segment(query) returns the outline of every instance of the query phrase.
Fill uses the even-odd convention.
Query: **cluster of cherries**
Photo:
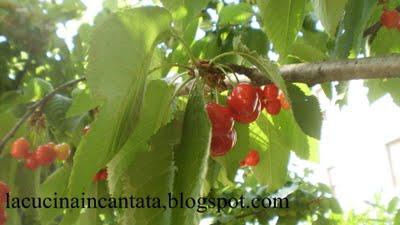
[[[22,137],[13,142],[11,152],[12,157],[18,160],[24,160],[26,168],[34,171],[41,166],[48,166],[52,164],[56,160],[64,161],[68,159],[70,155],[71,151],[69,145],[65,143],[57,144],[52,143],[52,142],[38,146],[35,151],[30,151],[30,145],[29,141]]]
[[[213,102],[207,103],[205,107],[212,125],[211,156],[216,157],[224,155],[232,149],[236,144],[237,136],[234,126],[235,121],[241,123],[246,124],[256,121],[262,110],[265,109],[270,115],[277,115],[282,109],[290,109],[290,105],[281,91],[273,84],[269,84],[262,87],[257,87],[247,83],[239,83],[232,91],[227,100],[227,107]],[[259,160],[258,151],[252,150],[241,163],[242,166],[253,166],[257,164]]]
[[[0,225],[4,225],[6,223],[7,219],[7,215],[5,209],[5,207],[7,199],[7,194],[10,191],[8,185],[0,181]]]
[[[400,13],[396,10],[384,10],[381,15],[380,20],[380,21],[384,27],[385,27],[388,29],[396,29],[400,30]]]

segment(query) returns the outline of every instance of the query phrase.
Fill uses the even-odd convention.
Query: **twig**
[[[27,112],[25,113],[15,125],[3,138],[0,142],[0,152],[4,147],[9,140],[13,137],[18,130],[29,117],[39,108],[43,107],[47,102],[49,100],[59,91],[85,80],[87,78],[83,78],[85,77],[74,80],[72,80],[59,86],[42,98],[42,99],[38,101],[28,108]]]

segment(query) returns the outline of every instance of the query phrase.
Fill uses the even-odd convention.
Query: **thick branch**
[[[80,82],[81,81],[85,80],[85,78],[78,78],[80,79],[73,80],[63,84],[54,89],[54,90],[45,96],[40,100],[33,104],[14,126],[3,138],[0,142],[0,152],[4,147],[9,140],[14,136],[17,131],[30,116],[38,109],[42,108],[47,102],[49,100],[58,92],[66,88],[74,85]]]
[[[284,65],[279,69],[285,81],[292,83],[305,83],[311,85],[327,82],[338,81],[345,81],[361,79],[372,79],[395,78],[400,78],[400,55],[393,55],[391,56],[377,57],[349,60],[328,61],[316,63],[308,63]],[[261,72],[255,69],[236,65],[229,65],[234,71],[245,75],[256,84],[261,85],[271,82]]]

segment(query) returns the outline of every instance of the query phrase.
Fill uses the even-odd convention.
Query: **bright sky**
[[[326,119],[323,126],[323,133],[320,148],[321,161],[319,165],[314,165],[317,170],[314,179],[319,181],[323,181],[328,184],[326,169],[330,167],[334,167],[332,174],[332,180],[336,188],[337,197],[346,210],[352,208],[359,209],[364,206],[363,201],[373,201],[373,194],[383,191],[387,198],[392,198],[395,194],[400,195],[400,189],[394,190],[392,183],[385,146],[386,143],[396,138],[400,137],[400,108],[394,105],[390,97],[386,96],[370,106],[366,97],[367,89],[364,88],[361,81],[351,81],[349,96],[349,104],[340,111],[333,103],[322,97],[320,98],[323,110],[326,110]],[[85,22],[91,23],[94,17],[102,8],[102,0],[81,0],[87,6],[87,10],[81,21],[71,21],[64,25],[59,24],[57,34],[62,37],[65,37],[70,47],[72,47],[72,37],[75,35],[80,23]],[[137,1],[122,1],[136,6]],[[145,4],[149,2],[145,0]]]

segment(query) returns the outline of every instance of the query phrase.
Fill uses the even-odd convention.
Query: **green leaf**
[[[192,19],[193,19],[200,16],[200,12],[206,7],[209,2],[209,0],[161,0],[162,4],[166,8],[172,13],[174,21],[175,21],[176,25],[175,27],[182,32],[183,31],[185,30]]]
[[[170,31],[171,17],[167,10],[157,7],[143,7],[141,8],[127,9],[111,15],[104,19],[104,22],[96,27],[92,36],[92,40],[89,51],[89,60],[87,76],[88,85],[94,98],[104,102],[95,121],[91,126],[91,130],[82,140],[75,154],[73,167],[68,188],[70,197],[77,196],[90,185],[92,176],[99,170],[105,166],[108,162],[123,145],[133,130],[137,122],[143,98],[144,87],[154,48],[163,36]],[[79,214],[79,210],[68,210],[61,225],[73,224]],[[88,158],[91,162],[87,163]]]
[[[284,57],[294,42],[296,38],[297,34],[301,27],[304,17],[304,13],[306,2],[305,0],[271,0],[267,1],[263,0],[257,0],[257,3],[260,9],[261,13],[263,27],[274,46],[277,50],[280,55]]]
[[[274,126],[280,134],[282,143],[288,146],[289,149],[294,151],[299,158],[306,159],[310,159],[310,151],[312,146],[310,142],[309,138],[301,129],[295,119],[291,111],[284,110],[280,112],[278,116],[273,116],[272,119]]]
[[[312,0],[317,17],[319,18],[326,31],[328,32],[330,36],[334,37],[336,35],[336,31],[339,23],[342,18],[343,18],[344,10],[347,0],[337,0],[333,1],[329,0]]]
[[[101,105],[101,101],[93,99],[93,98],[90,94],[90,90],[88,89],[75,89],[74,92],[72,99],[72,103],[68,110],[65,116],[69,117],[81,115],[88,112],[89,110],[93,109],[98,106]]]
[[[399,197],[396,197],[392,198],[388,205],[387,210],[390,213],[394,213],[397,208],[397,206],[398,206],[400,202],[400,198]]]
[[[367,88],[368,86],[368,96],[370,103],[372,103],[382,97],[386,94],[390,94],[394,102],[395,103],[400,106],[400,91],[398,87],[399,87],[400,83],[400,79],[396,78],[391,79],[377,80],[373,80],[365,81],[364,84]]]
[[[26,101],[32,101],[37,100],[41,98],[53,90],[52,84],[43,79],[39,78],[33,78],[27,82],[23,89],[23,99]]]
[[[394,218],[394,225],[400,225],[400,210],[398,210]]]
[[[323,52],[319,49],[313,46],[300,41],[296,41],[293,45],[291,49],[289,54],[298,58],[304,62],[313,62],[322,61],[328,59],[328,56]]]
[[[148,83],[145,93],[139,121],[133,133],[121,149],[108,164],[109,178],[109,186],[112,194],[117,194],[119,191],[117,187],[121,177],[129,166],[132,164],[135,159],[136,154],[140,151],[146,151],[149,147],[147,142],[151,136],[157,132],[157,131],[166,121],[167,116],[169,112],[169,108],[174,92],[174,86],[168,84],[160,80],[153,80]]]
[[[203,85],[201,82],[197,82],[194,89],[191,94],[188,101],[184,119],[182,142],[179,147],[175,152],[177,172],[175,178],[174,194],[177,195],[182,193],[195,199],[200,196],[206,177],[209,155],[209,150],[211,134],[211,126],[206,112],[204,108]],[[182,209],[178,208],[173,211],[173,215],[172,224],[184,224],[190,225],[199,223],[199,214],[193,209],[186,208]]]
[[[354,55],[357,56],[359,52],[361,45],[363,32],[367,24],[368,20],[376,6],[377,0],[348,0],[346,5],[344,18],[342,22],[338,34],[334,54],[338,58],[347,58],[352,50],[354,51]]]
[[[288,89],[290,98],[292,102],[292,108],[294,116],[297,122],[301,128],[304,132],[306,134],[319,140],[321,135],[322,119],[321,111],[320,106],[318,100],[315,96],[311,95],[307,95],[297,86],[292,84],[288,84]]]
[[[50,197],[54,197],[54,193],[57,193],[57,196],[65,196],[67,189],[68,180],[70,175],[71,170],[71,166],[66,164],[51,175],[39,186],[39,190],[38,195],[42,198]],[[52,222],[57,216],[62,214],[63,209],[52,208],[48,209],[43,209],[39,210],[39,215],[41,223],[46,224]]]
[[[400,51],[400,43],[396,40],[400,40],[400,33],[398,30],[380,29],[377,34],[372,43],[371,47],[371,51],[372,55],[383,55],[391,53],[399,53]]]
[[[149,142],[150,150],[138,152],[128,171],[126,179],[124,193],[136,196],[145,196],[160,197],[162,205],[167,204],[168,194],[173,192],[173,187],[175,170],[173,158],[174,154],[173,150],[178,146],[181,140],[183,121],[182,116],[179,116],[169,124],[159,130],[157,134],[153,136]],[[155,225],[166,225],[171,224],[171,209],[161,207],[161,209],[143,208],[129,209],[125,210],[123,217],[123,224],[129,225],[132,224]]]
[[[253,11],[251,5],[247,3],[240,3],[238,4],[231,5],[233,4],[231,4],[223,7],[220,12],[219,15],[219,24],[222,25],[229,24],[231,25],[244,24],[248,23],[253,15]]]
[[[267,185],[271,190],[275,190],[283,186],[287,180],[287,169],[290,153],[290,149],[281,137],[280,133],[277,128],[273,125],[263,113],[259,118],[256,123],[251,125],[250,142],[250,147],[259,151],[260,153],[260,161],[258,165],[252,168],[257,179],[260,184]]]
[[[250,132],[248,124],[243,124],[237,123],[236,122],[234,130],[235,129],[237,133],[237,142],[235,146],[225,155],[224,156],[215,158],[215,160],[221,164],[226,169],[228,178],[233,182],[237,171],[238,170],[240,165],[240,161],[244,159],[247,154],[249,150],[249,132]]]
[[[61,126],[66,116],[66,112],[72,102],[73,101],[69,98],[59,94],[56,94],[47,102],[44,108],[44,112],[46,116],[47,121],[48,121],[50,126],[53,127],[57,127]]]
[[[265,57],[269,49],[269,42],[266,35],[263,31],[259,29],[249,28],[242,28],[241,37],[243,44],[244,44],[248,47],[250,51],[255,51],[259,54]]]

